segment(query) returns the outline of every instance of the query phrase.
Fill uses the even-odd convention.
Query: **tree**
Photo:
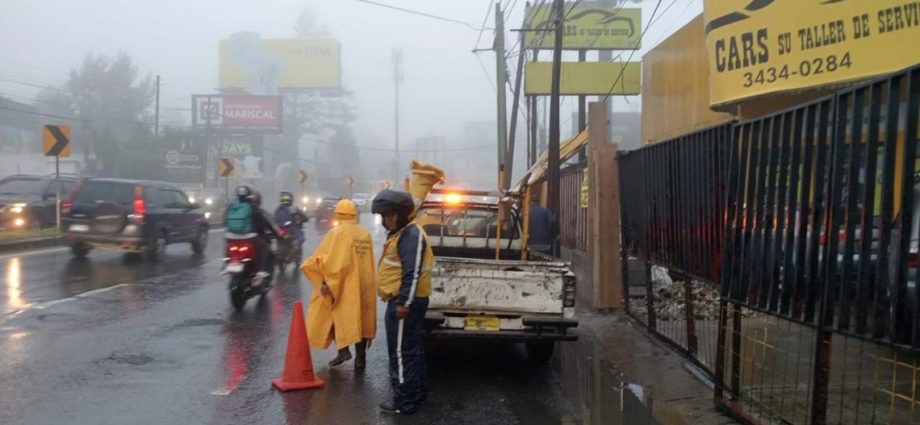
[[[111,59],[101,55],[95,55],[91,52],[86,54],[80,67],[71,71],[69,80],[66,86],[71,102],[70,110],[85,124],[83,133],[98,161],[98,170],[88,170],[108,175],[116,175],[119,168],[117,163],[128,159],[120,153],[129,143],[136,144],[138,140],[146,138],[150,132],[149,114],[148,109],[152,102],[154,93],[152,80],[149,76],[141,78],[137,67],[127,52],[121,52]],[[144,156],[140,156],[134,159],[142,161],[160,160]],[[128,176],[133,175],[131,171],[121,168]]]

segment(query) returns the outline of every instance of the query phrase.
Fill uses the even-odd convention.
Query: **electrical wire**
[[[497,93],[497,88],[496,84],[492,79],[487,70],[479,55],[475,55],[475,56],[486,78],[489,82],[494,91]]]
[[[474,53],[479,49],[479,45],[483,34],[485,29],[485,25],[488,19],[490,13],[495,3],[494,2],[490,2],[484,17],[478,36],[473,48]]]
[[[370,0],[353,0],[355,1],[368,4],[412,14],[442,21],[463,25],[475,31],[481,31],[487,29],[493,29],[495,28],[481,27],[476,27],[472,24],[462,21],[446,17],[431,14],[414,10],[391,5]]]
[[[626,62],[624,62],[619,74],[617,78],[613,83],[610,88],[607,94],[604,96],[603,101],[607,101],[613,92],[616,86],[621,80],[625,72],[626,68],[629,64],[636,50],[632,50]],[[653,22],[656,14],[662,4],[662,0],[658,0],[654,9],[650,17],[649,22]],[[646,26],[640,36],[640,39],[643,39],[645,35],[652,25],[646,25]]]

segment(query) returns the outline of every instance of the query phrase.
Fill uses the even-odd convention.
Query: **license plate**
[[[472,331],[500,331],[500,320],[498,317],[486,316],[469,316],[465,318],[465,330]]]
[[[244,265],[240,263],[231,263],[226,266],[226,272],[231,273],[238,273],[243,271],[244,267]]]
[[[84,224],[74,224],[69,227],[69,231],[76,232],[86,232],[89,230],[89,226]]]

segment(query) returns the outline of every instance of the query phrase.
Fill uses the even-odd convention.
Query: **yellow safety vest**
[[[409,295],[415,298],[424,298],[431,295],[431,271],[434,261],[434,256],[426,234],[418,224],[412,222],[403,229],[387,238],[384,246],[382,255],[378,265],[378,293],[384,302],[397,296],[401,287],[403,274],[402,265],[398,250],[398,243],[406,228],[410,226],[415,226],[424,240],[426,247],[421,259],[422,263],[414,295]]]

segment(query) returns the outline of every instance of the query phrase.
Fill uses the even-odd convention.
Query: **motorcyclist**
[[[271,266],[271,238],[278,238],[280,234],[277,226],[266,212],[261,209],[261,194],[254,190],[249,185],[241,185],[235,191],[239,204],[250,204],[251,233],[233,235],[251,239],[255,248],[259,254],[259,262],[256,266],[258,277],[263,278],[269,276],[269,270]],[[228,233],[233,234],[231,222],[231,211],[234,207],[230,204],[225,215],[227,221]]]
[[[294,197],[291,193],[286,191],[280,193],[280,204],[274,212],[274,222],[283,226],[285,223],[292,222],[289,227],[285,226],[295,240],[299,244],[303,244],[305,240],[304,234],[302,228],[302,224],[308,222],[309,220],[300,209],[296,208],[293,204]]]

